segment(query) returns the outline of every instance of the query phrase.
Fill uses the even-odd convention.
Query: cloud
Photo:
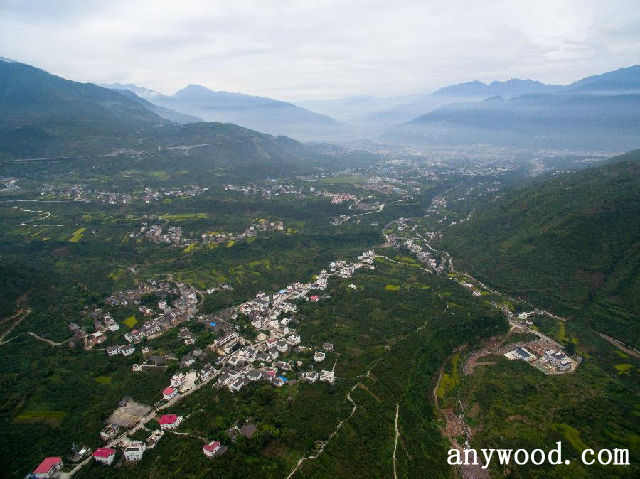
[[[533,78],[549,82],[566,83],[581,77],[635,63],[640,56],[640,13],[635,0],[540,0],[536,2],[513,0],[483,2],[460,0],[407,1],[275,0],[222,2],[147,0],[76,1],[4,0],[0,4],[0,54],[78,81],[137,83],[169,94],[189,83],[200,83],[213,89],[236,91],[285,99],[324,98],[360,94],[384,96],[426,92],[446,84],[474,79],[499,81],[513,77]]]

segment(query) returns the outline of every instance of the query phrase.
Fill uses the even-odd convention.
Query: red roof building
[[[41,463],[33,472],[34,476],[39,479],[48,479],[52,477],[56,472],[60,471],[63,465],[62,459],[59,457],[49,457],[44,459]]]
[[[165,400],[169,400],[174,397],[177,393],[177,390],[171,387],[167,387],[163,392],[163,396]]]
[[[318,302],[320,298],[318,297],[320,296],[313,295],[311,296],[310,297],[311,302]]]
[[[160,426],[162,430],[174,429],[181,423],[182,417],[175,414],[168,414],[166,415],[162,415],[159,421]]]
[[[221,445],[219,441],[212,441],[212,442],[203,446],[203,453],[208,457],[213,457],[218,450],[219,450]]]
[[[115,457],[116,450],[109,448],[99,448],[94,451],[93,455],[94,461],[102,463],[106,465],[111,465]]]

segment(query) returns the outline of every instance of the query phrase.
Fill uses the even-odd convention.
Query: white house
[[[317,371],[310,371],[303,373],[303,378],[308,382],[312,383],[318,380],[319,374]]]
[[[135,347],[131,345],[124,345],[120,347],[120,353],[124,356],[129,356],[135,352]]]
[[[120,347],[118,346],[110,346],[106,348],[107,355],[111,357],[116,355],[120,353]]]
[[[320,381],[323,381],[328,382],[333,384],[335,380],[334,371],[323,370],[320,374]]]
[[[125,460],[130,461],[139,461],[142,457],[146,449],[146,445],[141,441],[132,441],[124,450],[124,454]]]
[[[317,351],[314,355],[314,361],[316,362],[320,362],[324,361],[325,357],[326,357],[325,353],[321,351]]]

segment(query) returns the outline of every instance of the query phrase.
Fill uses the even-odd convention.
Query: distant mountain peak
[[[460,83],[441,88],[434,92],[433,95],[440,96],[446,96],[463,98],[467,97],[478,98],[486,98],[494,96],[512,97],[530,93],[534,93],[547,92],[559,89],[559,86],[545,84],[535,80],[514,78],[506,81],[493,81],[489,83],[484,83],[477,80]]]
[[[257,100],[263,102],[272,102],[277,103],[278,101],[267,98],[259,97],[241,93],[225,91],[213,90],[205,86],[194,84],[190,84],[179,90],[169,98],[191,101],[198,101],[215,99],[228,101],[231,100],[239,100],[243,101],[248,100]]]
[[[147,100],[151,100],[156,97],[161,96],[161,94],[151,89],[145,87],[141,87],[134,84],[128,83],[122,83],[116,82],[114,83],[107,83],[99,84],[99,86],[112,90],[121,91],[126,90],[130,91],[134,93],[138,96]]]
[[[513,78],[506,81],[497,81],[495,80],[488,84],[489,86],[512,85],[546,85],[541,82],[536,80],[526,79]]]
[[[214,92],[214,91],[204,86],[196,84],[190,84],[175,93],[177,94],[183,92]]]

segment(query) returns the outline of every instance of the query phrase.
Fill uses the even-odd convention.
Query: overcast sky
[[[529,78],[554,83],[568,83],[585,76],[640,63],[640,0],[422,0],[326,0],[322,1],[248,0],[169,1],[159,0],[0,0],[0,55],[34,65],[56,74],[78,81],[133,83],[170,94],[190,83],[203,85],[212,89],[234,91],[288,100],[333,98],[358,94],[385,96],[430,92],[440,86],[475,79],[484,81]]]

